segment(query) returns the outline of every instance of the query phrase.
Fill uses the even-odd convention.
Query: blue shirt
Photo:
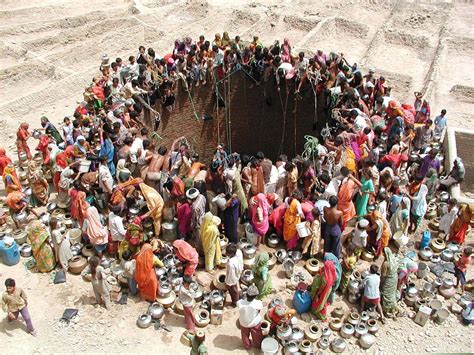
[[[442,116],[443,115],[440,115],[436,117],[434,122],[435,124],[435,134],[441,134],[443,130],[447,125],[447,119],[446,115]]]

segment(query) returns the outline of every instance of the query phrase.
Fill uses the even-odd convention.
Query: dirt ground
[[[449,125],[467,128],[473,127],[474,91],[474,76],[470,74],[474,59],[474,5],[467,2],[434,1],[321,0],[317,1],[294,0],[238,1],[214,0],[189,1],[145,0],[81,0],[3,0],[0,5],[0,132],[3,147],[11,147],[14,133],[20,121],[28,121],[33,128],[39,126],[39,117],[44,114],[56,124],[72,112],[85,87],[97,73],[101,55],[107,53],[111,58],[135,55],[139,45],[151,46],[160,54],[168,53],[175,38],[204,34],[210,38],[217,32],[228,31],[232,37],[238,34],[247,41],[257,34],[265,45],[287,36],[296,51],[313,52],[317,49],[343,52],[350,62],[357,62],[365,69],[372,67],[384,75],[399,101],[413,103],[413,91],[424,91],[431,104],[433,117],[443,108],[448,110]],[[24,259],[14,267],[0,266],[0,280],[13,276],[29,295],[29,309],[40,336],[33,338],[25,333],[23,323],[8,325],[4,319],[0,327],[2,353],[139,353],[189,353],[179,340],[183,327],[182,317],[170,313],[165,316],[165,322],[173,327],[173,332],[142,330],[135,326],[136,317],[147,309],[147,304],[131,298],[126,306],[114,305],[110,312],[91,306],[92,287],[79,277],[69,275],[66,285],[52,285],[51,276],[31,273],[24,267]],[[459,324],[459,320],[452,315],[446,324],[437,327],[431,321],[423,329],[408,318],[391,321],[380,331],[377,343],[368,353],[388,353],[454,352],[471,351],[474,347],[467,329]],[[223,326],[208,326],[205,331],[210,354],[244,353],[235,323],[236,310],[225,310]],[[56,322],[66,307],[80,308],[78,320],[65,327]],[[285,288],[285,279],[275,278],[276,288],[288,298]],[[362,351],[351,345],[349,350],[354,353]]]

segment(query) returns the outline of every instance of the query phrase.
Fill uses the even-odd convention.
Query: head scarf
[[[387,272],[392,274],[393,270],[397,270],[397,262],[395,257],[393,254],[393,253],[389,247],[385,247],[384,250],[385,257],[387,262]]]
[[[417,216],[422,217],[425,215],[427,208],[427,204],[426,197],[428,192],[428,188],[425,184],[421,184],[420,188],[418,192],[413,201],[412,209],[412,213],[416,215]]]
[[[10,158],[6,156],[6,151],[5,149],[0,147],[0,175],[3,175],[4,170],[7,165],[13,163],[11,159]]]
[[[173,242],[173,246],[176,250],[176,254],[181,261],[197,263],[199,257],[197,251],[190,244],[183,240],[176,240]]]
[[[91,206],[87,210],[87,227],[86,232],[90,240],[92,245],[99,245],[103,244],[107,242],[108,233],[107,228],[102,225],[98,211],[96,207]]]
[[[342,267],[340,262],[338,258],[332,253],[325,253],[324,256],[324,261],[327,262],[332,262],[334,266],[336,273],[336,278],[334,282],[334,286],[332,289],[331,295],[329,297],[329,302],[331,303],[334,301],[335,297],[336,291],[339,287],[342,275]]]
[[[14,190],[17,190],[22,191],[21,183],[20,182],[16,174],[15,166],[13,164],[9,164],[4,168],[3,177],[4,185],[7,186],[7,177],[9,177],[12,181],[12,182],[8,187],[7,191],[10,192]]]

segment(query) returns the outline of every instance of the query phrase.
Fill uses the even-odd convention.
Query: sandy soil
[[[474,14],[474,6],[467,3],[394,1],[354,0],[317,1],[293,0],[240,1],[208,0],[195,1],[125,0],[42,0],[3,0],[0,7],[0,133],[3,147],[11,145],[19,122],[25,120],[35,127],[39,125],[39,117],[45,113],[55,124],[71,112],[91,78],[96,75],[101,54],[106,53],[112,58],[119,56],[125,58],[136,53],[139,44],[151,46],[160,53],[168,52],[175,38],[204,34],[208,37],[226,30],[247,40],[257,34],[266,45],[287,36],[295,49],[313,53],[318,48],[343,52],[350,62],[360,63],[363,68],[373,67],[388,78],[388,83],[402,102],[413,102],[413,91],[427,92],[434,116],[443,108],[448,109],[449,125],[471,128],[474,122],[473,109],[474,76],[468,74],[474,63],[474,28],[470,25]],[[171,332],[138,329],[134,324],[138,314],[146,310],[146,304],[132,299],[127,306],[115,305],[110,312],[91,306],[92,286],[71,275],[65,285],[52,285],[51,276],[31,273],[21,264],[11,268],[0,265],[0,278],[14,277],[30,296],[30,312],[39,333],[37,339],[25,334],[23,326],[0,323],[0,337],[5,353],[105,352],[110,353],[142,352],[185,353],[189,352],[179,341],[183,326],[182,317],[169,313],[164,320],[175,329]],[[473,350],[472,338],[466,336],[467,329],[459,325],[459,321],[453,315],[444,326],[435,326],[431,321],[424,329],[417,326],[408,317],[389,323],[382,331],[370,353],[457,352]],[[236,314],[234,310],[226,310],[222,327],[210,326],[206,328],[210,353],[244,353],[235,324]],[[57,321],[66,307],[80,308],[80,315],[76,322],[66,327],[58,326]],[[279,280],[276,287],[288,297],[284,290],[286,280]],[[351,352],[360,351],[357,346],[351,346]]]

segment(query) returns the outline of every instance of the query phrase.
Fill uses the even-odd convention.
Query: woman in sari
[[[85,219],[86,223],[85,230],[90,242],[95,248],[99,258],[102,258],[102,252],[106,249],[108,240],[108,231],[106,227],[102,225],[98,211],[96,207],[90,206],[87,210],[86,218]]]
[[[12,164],[8,164],[5,168],[2,176],[5,188],[7,195],[13,191],[17,191],[21,192],[23,190],[20,182],[18,178],[16,173],[15,166]]]
[[[78,190],[74,188],[69,189],[69,194],[71,198],[71,206],[70,210],[72,219],[76,220],[81,227],[87,216],[87,212],[89,205],[86,199],[86,194],[82,191]]]
[[[46,165],[50,163],[50,159],[51,159],[49,147],[50,137],[45,134],[44,134],[40,136],[38,144],[35,149],[35,150],[40,152],[42,156],[43,160],[43,164],[45,164]]]
[[[425,183],[428,189],[427,200],[429,201],[433,198],[435,193],[437,190],[439,185],[439,181],[438,176],[436,169],[432,168],[428,170]]]
[[[265,195],[262,193],[260,193],[250,199],[250,220],[254,233],[258,234],[257,247],[264,242],[264,238],[269,228],[269,205]]]
[[[164,205],[163,199],[159,193],[153,188],[143,183],[140,183],[139,186],[143,196],[145,200],[149,211],[146,216],[150,216],[153,220],[155,236],[159,236],[161,231],[161,225],[162,213]]]
[[[38,219],[32,222],[31,226],[28,231],[28,239],[31,246],[33,255],[36,261],[36,265],[39,272],[45,273],[53,270],[56,264],[54,254],[52,247],[48,244],[49,234],[45,226]]]
[[[272,289],[272,282],[268,267],[269,255],[267,252],[261,252],[256,255],[254,264],[252,268],[253,273],[254,277],[254,281],[255,285],[259,291],[259,295],[256,297],[260,300],[271,293]]]
[[[45,131],[46,135],[51,136],[56,142],[56,144],[60,144],[64,142],[62,137],[60,133],[56,128],[49,120],[46,116],[42,116],[41,119],[41,125]]]
[[[9,164],[13,164],[12,160],[6,155],[6,151],[5,149],[0,147],[0,175],[3,176],[4,170]]]
[[[282,45],[281,46],[281,59],[282,63],[291,63],[292,60],[291,55],[291,46],[288,38],[284,38],[284,41]]]
[[[126,182],[130,178],[131,174],[131,171],[127,168],[126,167],[126,160],[124,159],[120,159],[119,161],[118,159],[116,170],[116,177],[119,182],[122,183]]]
[[[377,209],[374,209],[369,215],[370,220],[373,222],[375,229],[375,233],[376,235],[375,239],[376,241],[375,246],[376,252],[375,251],[376,258],[380,256],[385,248],[388,247],[389,242],[391,235],[390,227],[387,221]]]
[[[343,213],[343,223],[342,230],[344,230],[348,223],[356,214],[354,203],[352,201],[355,189],[357,185],[361,186],[361,183],[351,175],[349,171],[346,167],[341,167],[341,173],[344,177],[341,183],[337,197],[338,199],[337,209]]]
[[[300,202],[302,198],[299,192],[295,190],[291,195],[285,203],[287,204],[287,208],[285,212],[284,218],[283,233],[284,239],[287,243],[287,249],[290,250],[296,248],[299,237],[296,227],[297,224],[301,222],[301,220],[304,216]]]
[[[362,179],[361,181],[362,185],[360,190],[360,194],[357,196],[356,203],[356,212],[358,217],[361,218],[367,214],[367,205],[370,197],[374,195],[375,191],[373,181],[373,177],[372,172],[368,169],[364,169],[362,173]]]
[[[326,320],[326,316],[328,301],[337,277],[336,269],[332,261],[325,261],[323,266],[315,276],[312,283],[311,288],[311,299],[312,297],[311,311],[316,317],[322,320]]]
[[[49,185],[43,174],[41,168],[37,166],[35,162],[31,160],[28,165],[28,180],[32,193],[32,198],[30,203],[33,207],[38,206],[43,206],[48,203],[49,193]]]
[[[281,203],[277,208],[275,208],[269,217],[269,224],[271,224],[275,230],[277,235],[281,238],[283,237],[284,217],[287,207],[285,203]]]
[[[73,150],[74,156],[77,159],[81,159],[86,158],[87,154],[91,152],[91,149],[89,144],[86,140],[84,136],[81,135],[77,137],[76,141],[73,146]]]
[[[287,192],[288,196],[292,196],[290,195],[297,189],[298,175],[298,169],[296,165],[288,161],[285,165],[285,169],[287,172]]]
[[[193,248],[190,244],[183,240],[175,240],[172,245],[176,255],[181,262],[184,266],[184,275],[189,276],[193,276],[198,265],[199,259],[199,255],[195,248]]]
[[[381,284],[382,302],[383,310],[387,313],[392,314],[396,314],[398,309],[397,304],[397,300],[398,264],[396,259],[389,247],[385,247],[384,250],[385,259],[382,265],[381,270]]]
[[[353,273],[358,259],[356,255],[354,254],[353,250],[348,250],[346,255],[343,258],[342,265],[342,276],[340,284],[340,290],[342,295],[344,296],[346,292],[350,279]]]
[[[215,268],[213,267],[221,263],[222,254],[221,252],[219,235],[220,235],[218,227],[221,223],[220,217],[214,216],[211,212],[207,212],[203,217],[203,219],[200,230],[200,236],[205,256],[205,265],[206,271],[210,272]]]
[[[450,228],[449,241],[462,245],[464,243],[467,231],[472,218],[472,210],[469,205],[461,205],[460,209],[456,218]]]
[[[341,281],[342,275],[342,268],[341,264],[339,260],[334,254],[330,253],[325,253],[324,255],[324,259],[325,263],[327,261],[332,262],[335,268],[336,272],[336,277],[332,291],[328,299],[328,303],[331,304],[335,301],[336,292],[339,287]]]
[[[28,161],[32,159],[32,155],[31,154],[30,149],[27,143],[28,138],[31,137],[31,134],[28,129],[29,129],[29,124],[27,123],[22,123],[19,128],[17,132],[17,136],[16,145],[19,159],[21,160],[20,157],[21,153],[25,153],[27,157]]]
[[[410,199],[412,199],[411,216],[411,232],[415,232],[422,220],[427,210],[427,202],[426,198],[428,191],[427,185],[422,184],[419,190],[415,196]]]
[[[154,257],[151,244],[145,243],[141,248],[139,252],[136,257],[136,262],[135,279],[137,282],[141,297],[145,300],[152,302],[156,299],[158,288],[158,283],[154,268]]]
[[[398,232],[402,231],[404,235],[408,236],[409,218],[410,211],[411,207],[411,202],[409,198],[405,195],[400,202],[396,210],[392,215],[390,221],[390,229],[393,235],[394,235]]]

